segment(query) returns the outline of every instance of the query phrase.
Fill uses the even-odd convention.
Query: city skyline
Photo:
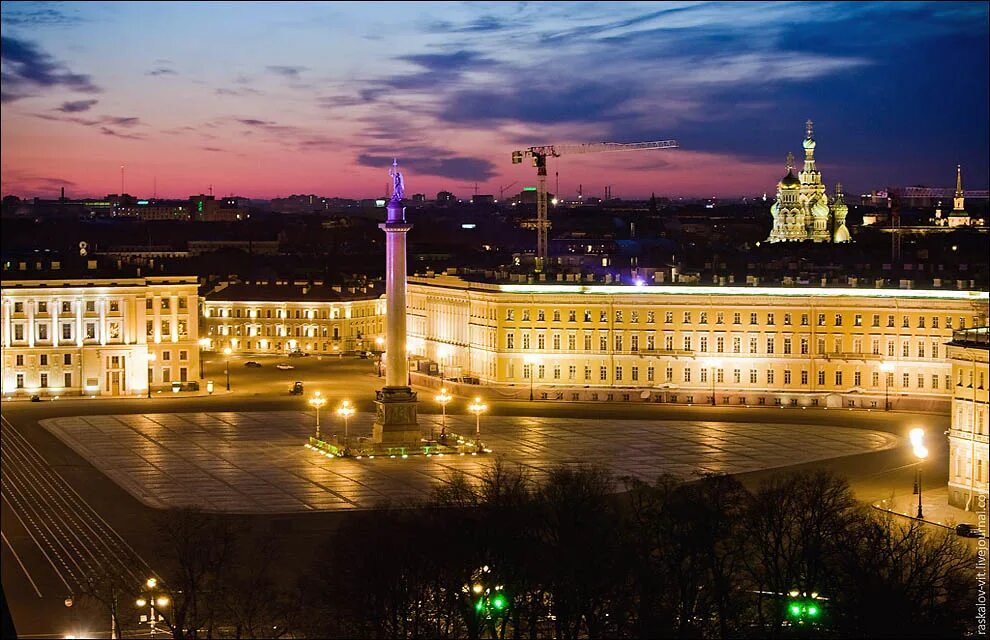
[[[513,190],[535,183],[535,170],[509,162],[512,150],[543,143],[678,139],[680,150],[564,157],[551,162],[548,188],[566,197],[600,195],[607,184],[618,198],[645,198],[652,193],[690,197],[773,193],[789,151],[799,151],[806,118],[814,119],[820,168],[850,193],[890,185],[953,186],[955,164],[962,164],[966,189],[988,188],[988,88],[987,5],[983,3],[830,3],[826,10],[803,3],[441,4],[299,4],[287,9],[270,3],[3,3],[3,195],[54,197],[62,187],[75,197],[119,192],[124,165],[124,191],[178,198],[209,191],[263,199],[304,192],[358,198],[383,196],[391,157],[398,156],[414,192],[494,193],[514,182]]]

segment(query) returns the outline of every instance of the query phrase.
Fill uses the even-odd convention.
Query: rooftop
[[[279,281],[272,283],[240,283],[224,284],[203,296],[207,302],[340,302],[377,299],[385,293],[383,284],[377,281],[360,284],[338,284],[332,285],[317,281],[311,283],[298,281]]]

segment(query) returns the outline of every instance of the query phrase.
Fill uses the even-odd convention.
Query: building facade
[[[453,276],[410,277],[408,291],[409,353],[457,369],[481,383],[516,387],[518,398],[526,395],[533,384],[539,398],[568,400],[627,400],[701,404],[765,405],[947,410],[954,388],[946,346],[955,330],[984,323],[989,296],[984,292],[779,287],[637,286],[473,283]]]
[[[193,382],[199,379],[198,312],[198,288],[196,277],[79,278],[7,279],[7,273],[0,287],[2,307],[2,392],[4,397],[84,395],[99,396],[129,396],[147,393],[149,388],[171,388],[173,382]]]
[[[787,175],[778,183],[777,197],[770,210],[773,223],[767,242],[803,241],[808,240],[816,242],[849,242],[850,236],[844,221],[848,210],[844,202],[841,185],[837,185],[836,192],[831,206],[822,177],[821,172],[817,170],[814,154],[816,142],[813,136],[813,123],[809,119],[806,124],[806,137],[802,143],[805,153],[804,167],[795,177],[793,154],[789,153],[787,159]]]
[[[263,354],[283,354],[295,351],[317,354],[334,354],[381,349],[384,332],[385,303],[381,286],[326,286],[321,283],[237,284],[221,286],[203,298],[203,335],[212,350],[220,350],[229,347],[235,352]]]
[[[990,478],[990,465],[988,459],[988,435],[990,431],[990,411],[988,407],[988,384],[990,380],[990,330],[985,327],[954,332],[952,340],[947,346],[951,367],[952,392],[951,423],[949,435],[950,455],[949,478],[949,503],[953,506],[973,511],[985,508]]]

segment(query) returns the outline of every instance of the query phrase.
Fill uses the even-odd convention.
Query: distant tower
[[[843,243],[852,241],[845,223],[848,211],[848,207],[844,202],[844,196],[841,183],[836,184],[834,199],[832,203],[831,210],[834,217],[834,231],[832,239],[833,243]]]
[[[826,242],[830,241],[829,232],[830,226],[828,200],[820,173],[816,167],[814,155],[816,144],[813,135],[813,122],[809,119],[806,123],[806,136],[802,144],[805,151],[805,157],[804,168],[799,174],[801,185],[801,201],[805,209],[805,215],[806,237],[816,242]]]
[[[948,216],[948,226],[952,227],[957,226],[964,226],[970,224],[970,217],[964,208],[964,193],[962,188],[961,173],[961,165],[957,165],[957,171],[956,186],[953,201],[953,209]]]

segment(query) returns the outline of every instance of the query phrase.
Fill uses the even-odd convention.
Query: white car
[[[280,370],[291,370],[295,368],[293,365],[291,365],[283,363],[276,364],[276,368]]]

